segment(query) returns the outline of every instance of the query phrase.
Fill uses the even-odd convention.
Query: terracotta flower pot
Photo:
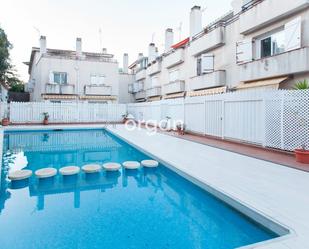
[[[296,160],[296,161],[301,163],[308,164],[309,164],[309,150],[297,149],[295,150]]]
[[[43,123],[43,125],[48,125],[48,119],[46,118],[44,118]]]
[[[2,126],[8,126],[9,124],[9,119],[7,118],[3,118],[2,121]]]

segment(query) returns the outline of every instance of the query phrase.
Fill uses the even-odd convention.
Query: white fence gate
[[[226,139],[231,139],[286,150],[293,150],[303,144],[309,146],[309,90],[298,91],[292,90],[264,91],[266,90],[253,90],[228,93],[217,95],[171,100],[165,100],[147,103],[129,104],[128,110],[137,120],[142,121],[152,120],[158,122],[168,116],[173,120],[182,120],[186,126],[186,130],[197,133],[219,137]]]

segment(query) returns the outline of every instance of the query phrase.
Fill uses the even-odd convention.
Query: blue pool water
[[[34,170],[45,167],[53,167],[58,168],[70,165],[81,165],[93,163],[117,162],[121,163],[127,160],[141,160],[149,158],[134,148],[103,130],[79,130],[72,131],[9,132],[4,135],[3,164],[1,178],[0,207],[0,249],[117,249],[134,248],[157,249],[177,248],[186,249],[225,249],[234,248],[274,238],[276,235],[262,228],[212,196],[162,165],[155,169],[140,169],[136,171],[128,171],[122,170],[118,173],[109,173],[102,171],[99,175],[87,176],[82,173],[77,177],[65,178],[58,176],[51,180],[38,181],[34,176],[28,182],[12,183],[7,178],[7,171],[21,168]]]

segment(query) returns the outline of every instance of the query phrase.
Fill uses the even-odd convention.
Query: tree
[[[1,82],[10,86],[23,84],[21,80],[19,80],[14,67],[11,63],[10,58],[10,51],[13,47],[11,43],[8,41],[7,36],[4,30],[0,27],[0,82]]]
[[[298,90],[302,90],[309,89],[309,84],[307,79],[303,79],[305,80],[299,81],[295,84],[294,89]]]

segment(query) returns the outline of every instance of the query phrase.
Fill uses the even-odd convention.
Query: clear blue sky
[[[195,5],[200,5],[204,8],[203,21],[204,25],[216,19],[231,9],[231,0],[205,0],[201,1],[179,0],[158,0],[152,1],[130,0],[26,0],[0,0],[1,11],[0,20],[0,25],[7,32],[9,40],[13,43],[14,47],[12,51],[11,58],[23,80],[28,81],[27,67],[21,63],[30,59],[31,47],[38,46],[39,32],[35,29],[39,29],[41,35],[47,36],[47,48],[75,49],[75,37],[83,37],[83,50],[91,52],[101,51],[99,29],[102,29],[102,47],[106,47],[109,52],[115,54],[118,61],[122,64],[122,54],[125,52],[129,53],[130,62],[136,59],[138,52],[147,53],[147,47],[155,32],[154,41],[162,52],[164,39],[164,32],[166,28],[174,28],[176,42],[179,36],[177,28],[182,21],[182,38],[187,38],[189,31],[189,16],[190,8]]]

